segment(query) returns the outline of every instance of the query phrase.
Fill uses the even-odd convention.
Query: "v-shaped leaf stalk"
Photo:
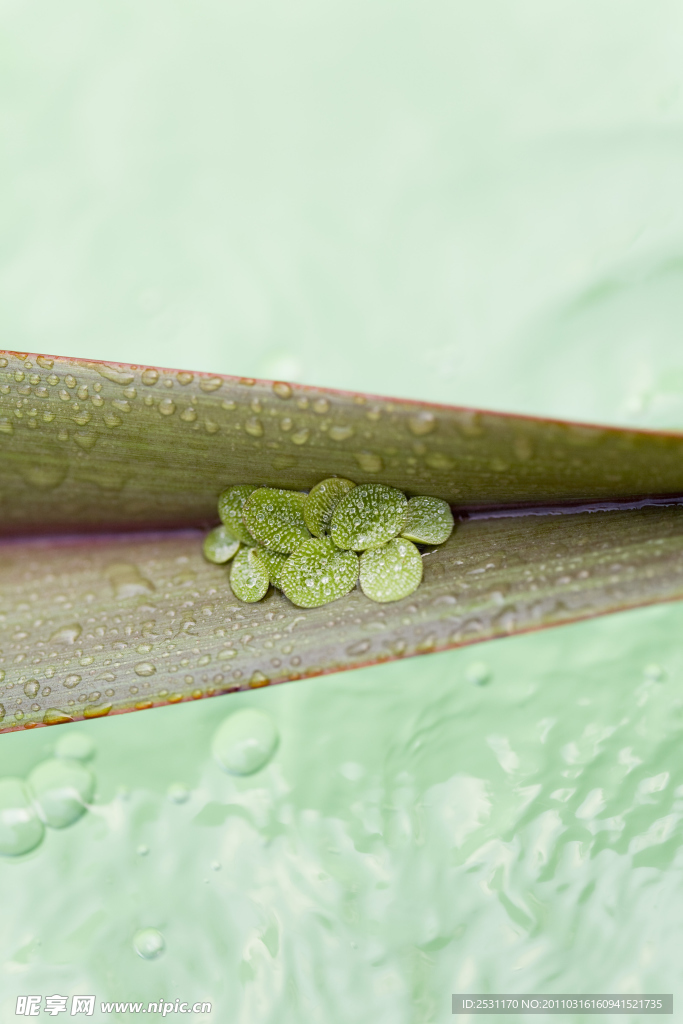
[[[578,425],[292,385],[2,352],[0,356],[0,530],[11,539],[0,545],[1,731],[151,707],[431,651],[683,595],[683,520],[678,506],[609,511],[461,520],[447,545],[424,556],[425,581],[410,599],[380,607],[357,592],[322,608],[301,611],[276,592],[254,606],[241,605],[231,594],[225,568],[204,562],[198,528],[216,523],[216,495],[230,483],[250,483],[304,489],[332,474],[442,497],[461,510],[683,495],[683,436]]]

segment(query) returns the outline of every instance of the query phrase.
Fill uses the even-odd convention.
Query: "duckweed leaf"
[[[330,536],[339,548],[361,551],[379,547],[400,533],[405,517],[407,504],[406,496],[398,489],[379,484],[361,484],[348,492],[337,504],[332,516]]]
[[[280,588],[280,573],[289,556],[259,546],[256,550],[259,556],[265,565],[268,573],[271,584]]]
[[[241,601],[248,603],[258,602],[264,597],[268,589],[270,581],[267,567],[254,548],[246,548],[238,552],[233,561],[230,573],[230,584],[233,594]]]
[[[224,564],[234,557],[240,547],[240,542],[228,530],[226,526],[220,526],[211,530],[204,539],[203,546],[203,552],[208,561],[218,564]]]
[[[330,533],[332,515],[340,499],[356,486],[351,480],[337,477],[323,480],[311,488],[304,505],[304,517],[306,525],[312,535],[316,537],[322,537]]]
[[[410,540],[400,537],[389,541],[384,547],[363,552],[360,559],[360,585],[366,596],[377,602],[384,603],[401,600],[414,592],[421,583],[423,572],[422,559],[418,550]]]
[[[448,539],[453,529],[454,523],[452,512],[447,502],[435,497],[420,495],[409,499],[407,506],[406,515],[401,532],[402,536],[414,542],[432,545],[440,545]]]
[[[283,554],[290,554],[298,544],[309,538],[310,534],[306,526],[303,512],[306,496],[299,492],[276,488],[263,487],[254,491],[244,504],[243,515],[244,521],[251,534],[265,547]]]
[[[243,510],[245,502],[256,488],[252,485],[234,485],[221,492],[218,498],[218,513],[222,522],[234,537],[245,544],[251,545],[255,544],[255,540],[243,522]]]
[[[359,573],[359,558],[354,552],[338,550],[330,540],[317,538],[303,542],[288,558],[280,574],[281,587],[285,595],[296,605],[303,608],[315,608],[337,599],[347,594],[355,587]]]
[[[458,646],[683,596],[683,434],[575,424],[284,384],[22,353],[0,352],[0,530],[8,539],[0,543],[0,731],[17,730],[154,707]],[[445,544],[423,556],[424,581],[414,594],[379,608],[356,587],[331,606],[300,609],[272,588],[262,602],[247,605],[234,597],[225,566],[209,563],[202,555],[203,532],[216,523],[217,496],[231,484],[305,490],[331,475],[401,488],[409,495],[433,494],[456,507],[458,526]],[[355,431],[346,439],[329,437],[328,422],[343,422]],[[103,639],[125,622],[126,647]],[[282,417],[289,417],[296,429],[281,430]]]

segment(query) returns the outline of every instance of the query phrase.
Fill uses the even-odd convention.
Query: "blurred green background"
[[[0,300],[5,348],[275,378],[460,404],[646,426],[683,427],[683,132],[683,9],[671,0],[416,2],[160,3],[0,2]],[[0,863],[0,1020],[11,1020],[18,993],[96,993],[98,1000],[210,999],[214,1012],[181,1019],[246,1024],[433,1024],[450,1021],[450,992],[672,992],[681,998],[683,732],[683,607],[671,605],[389,666],[137,715],[0,738],[0,772],[26,774],[66,732],[85,732],[94,742],[98,793],[91,812],[69,829],[50,832],[34,854]],[[210,737],[228,712],[246,705],[262,707],[277,721],[281,744],[267,768],[247,779],[225,776],[210,756]],[[133,936],[147,927],[162,933],[166,949],[152,961],[136,955]]]

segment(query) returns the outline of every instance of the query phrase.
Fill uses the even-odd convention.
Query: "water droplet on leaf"
[[[134,666],[134,670],[137,675],[143,677],[147,677],[156,673],[156,666],[152,663],[147,661],[143,661],[138,663]]]

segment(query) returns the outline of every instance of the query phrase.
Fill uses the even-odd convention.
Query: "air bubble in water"
[[[92,799],[95,786],[95,779],[91,771],[75,760],[61,757],[44,761],[32,770],[28,778],[28,783],[35,796],[43,821],[53,828],[63,828],[73,823],[85,812],[87,803]]]
[[[95,750],[95,745],[91,738],[81,730],[74,730],[72,731],[67,731],[65,735],[61,736],[55,747],[55,756],[59,758],[65,758],[80,761],[88,761],[93,757]]]
[[[187,786],[181,783],[171,783],[167,790],[167,796],[168,800],[174,803],[179,804],[185,803],[189,798],[190,792]]]
[[[485,662],[479,661],[469,664],[465,671],[465,677],[467,681],[474,685],[481,686],[488,684],[491,680],[492,676],[491,670]]]
[[[263,768],[272,756],[277,746],[279,738],[276,726],[272,718],[264,712],[255,708],[246,708],[233,713],[223,722],[214,735],[212,743],[212,751],[214,758],[222,769],[230,773],[240,775],[249,775]]]
[[[136,932],[133,938],[133,947],[138,955],[142,958],[148,960],[154,959],[161,955],[165,948],[165,941],[163,936],[157,929],[151,928],[146,928]]]
[[[16,856],[26,853],[35,848],[42,840],[44,833],[44,825],[36,814],[23,781],[17,778],[8,777],[0,780],[0,854]]]

